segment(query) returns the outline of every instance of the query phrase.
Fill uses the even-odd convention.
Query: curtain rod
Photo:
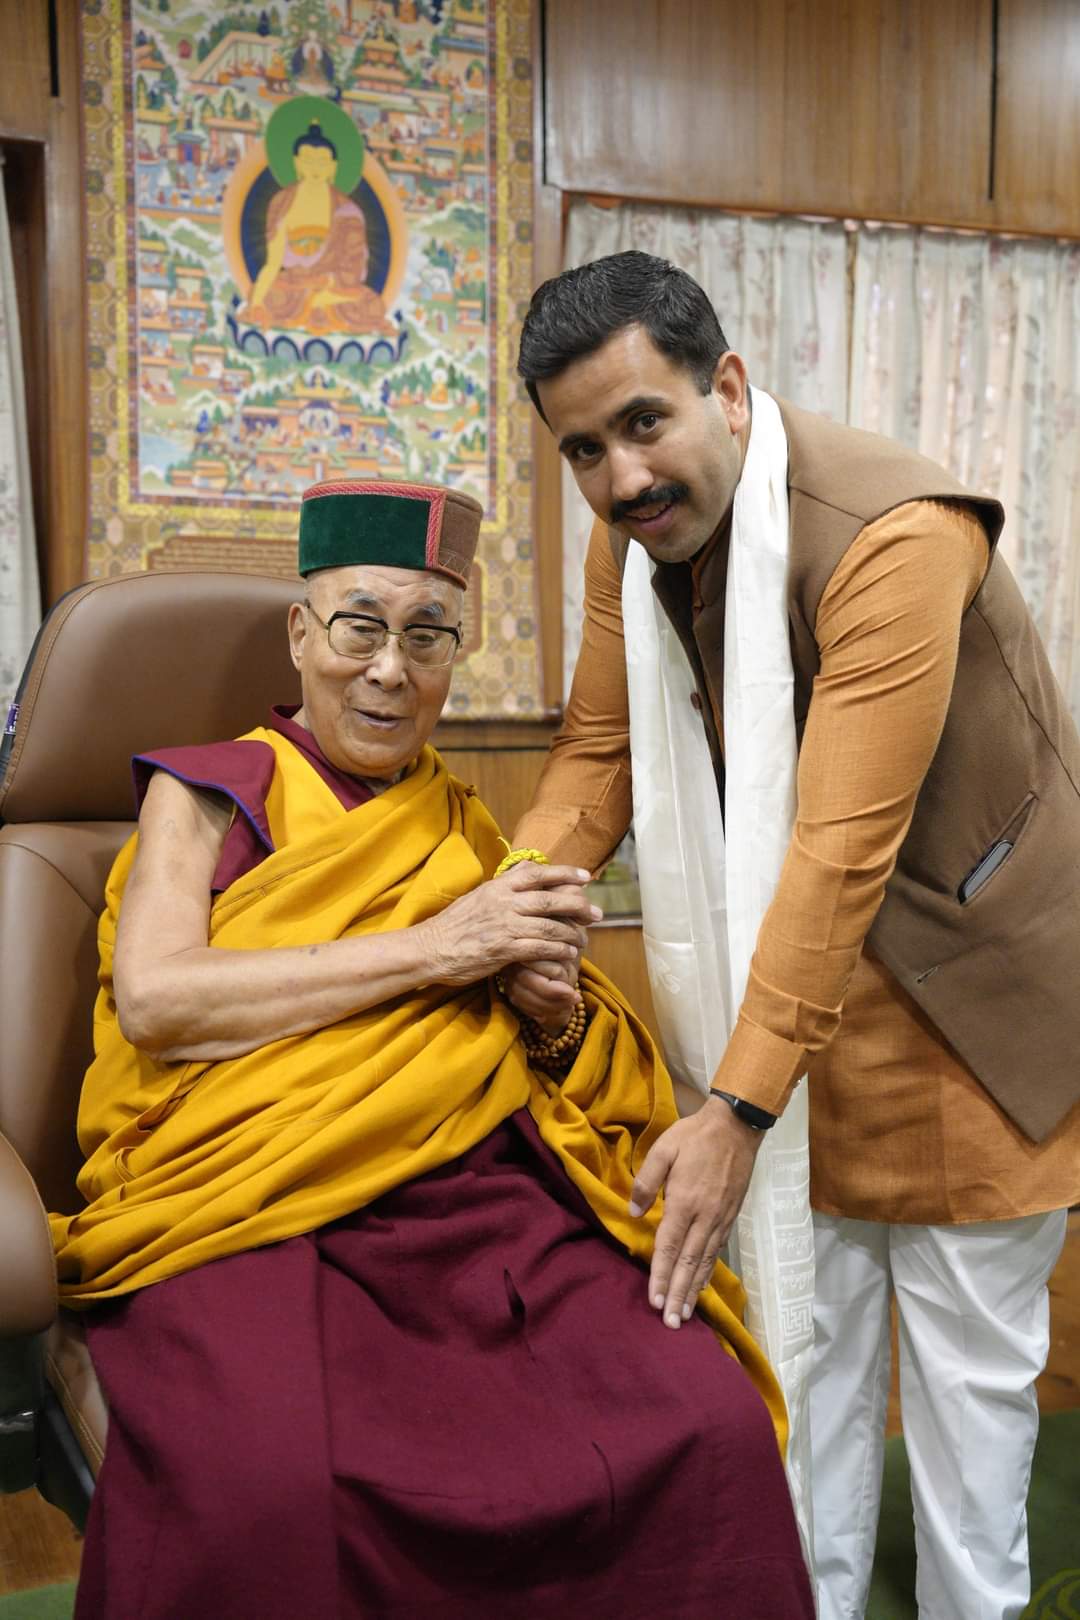
[[[627,205],[676,208],[692,212],[706,212],[746,218],[769,219],[791,219],[807,223],[838,224],[852,233],[863,227],[870,229],[903,229],[981,237],[991,236],[1001,240],[1056,242],[1064,246],[1076,246],[1080,241],[1080,234],[1015,229],[985,225],[964,225],[938,221],[919,221],[846,213],[812,213],[774,208],[744,207],[679,199],[602,194],[567,190],[562,193],[564,214],[572,202],[585,202],[605,210],[614,210]]]

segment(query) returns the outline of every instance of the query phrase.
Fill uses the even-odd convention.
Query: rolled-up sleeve
[[[962,616],[985,575],[989,548],[982,525],[967,507],[921,500],[906,504],[866,527],[847,551],[821,599],[815,633],[821,655],[799,760],[797,820],[778,886],[761,926],[740,1016],[713,1083],[773,1113],[781,1112],[809,1057],[825,1048],[840,1026],[846,991],[912,817],[916,799],[940,739],[953,687]]]

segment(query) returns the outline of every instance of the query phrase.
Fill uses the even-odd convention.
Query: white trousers
[[[1064,1210],[1025,1218],[960,1226],[891,1225],[815,1215],[815,1348],[810,1383],[815,1555],[821,1620],[863,1620],[870,1585],[881,1493],[886,1411],[890,1380],[890,1294],[895,1292],[899,1323],[899,1375],[904,1437],[911,1471],[918,1567],[916,1593],[920,1620],[1017,1620],[1030,1597],[1026,1505],[1038,1420],[1034,1381],[1044,1367],[1049,1347],[1049,1278],[1063,1245],[1067,1214]]]

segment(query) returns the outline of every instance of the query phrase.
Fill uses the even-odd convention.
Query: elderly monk
[[[519,861],[500,874],[501,841],[492,818],[427,744],[448,692],[481,509],[465,495],[433,488],[323,484],[306,492],[299,557],[308,597],[289,611],[289,639],[304,702],[235,742],[151,753],[139,759],[140,827],[112,870],[103,920],[95,1054],[80,1109],[85,1210],[53,1221],[64,1302],[87,1310],[87,1339],[110,1405],[109,1439],[88,1528],[76,1616],[123,1620],[552,1615],[808,1617],[814,1613],[780,1460],[785,1418],[770,1371],[741,1323],[742,1293],[722,1265],[678,1338],[665,1334],[645,1295],[655,1222],[631,1219],[627,1206],[636,1167],[676,1116],[670,1082],[645,1032],[604,977],[581,963],[577,1000],[541,1027],[515,1011],[497,987],[498,970],[543,959],[577,969],[584,926],[595,919],[579,869]]]

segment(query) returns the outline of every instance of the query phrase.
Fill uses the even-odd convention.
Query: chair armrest
[[[57,1316],[57,1279],[52,1244],[45,1210],[30,1174],[7,1139],[0,1135],[0,1230],[5,1234],[0,1249],[0,1340],[34,1335],[43,1332]]]

